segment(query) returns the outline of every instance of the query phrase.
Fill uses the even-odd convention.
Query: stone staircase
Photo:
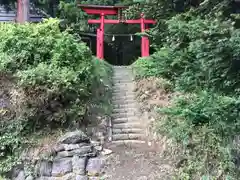
[[[113,90],[113,94],[112,98],[114,109],[113,107],[113,112],[111,120],[111,124],[109,140],[115,144],[128,144],[145,143],[144,139],[145,135],[145,129],[144,124],[139,116],[140,116],[137,105],[137,101],[135,100],[134,87],[133,78],[132,73],[130,68],[126,66],[113,66],[114,70],[113,83],[114,83]]]

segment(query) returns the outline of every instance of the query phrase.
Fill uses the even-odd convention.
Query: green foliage
[[[179,173],[181,173],[190,176],[186,179],[198,179],[202,176],[208,174],[217,179],[220,171],[225,178],[228,174],[237,178],[240,172],[236,171],[233,161],[232,141],[233,137],[237,136],[240,128],[239,105],[239,99],[220,95],[204,91],[197,94],[189,94],[176,97],[173,101],[171,107],[158,110],[163,114],[168,116],[167,117],[158,129],[183,144],[186,160],[184,166]]]
[[[12,122],[10,122],[12,123],[7,125],[2,123],[1,121],[0,138],[0,172],[1,176],[3,174],[1,173],[8,172],[11,170],[12,166],[16,165],[19,161],[18,158],[20,153],[22,149],[21,147],[24,146],[25,142],[25,139],[23,138],[21,133],[23,128],[21,120],[18,121]]]
[[[67,2],[61,1],[60,2],[58,6],[58,14],[57,16],[62,19],[63,19],[62,26],[65,30],[66,29],[73,31],[75,33],[77,33],[79,31],[83,31],[87,30],[88,26],[87,21],[87,16],[78,6],[77,8],[77,4],[75,1],[66,3]]]
[[[155,76],[161,76],[173,80],[178,89],[190,91],[202,88],[214,89],[216,91],[223,92],[229,94],[238,92],[239,82],[239,65],[238,61],[239,51],[239,30],[234,28],[234,23],[230,21],[222,21],[219,19],[204,19],[197,17],[190,16],[188,14],[178,15],[166,22],[167,26],[167,31],[165,32],[164,47],[161,48],[149,58],[152,62],[147,62],[150,70],[144,73],[150,73]]]
[[[28,144],[27,136],[36,131],[48,128],[61,128],[72,125],[76,123],[81,124],[87,108],[87,103],[92,92],[92,86],[97,75],[95,74],[93,59],[90,51],[86,45],[80,41],[75,39],[74,36],[66,32],[60,32],[59,27],[59,21],[55,19],[50,19],[38,24],[26,24],[22,25],[5,23],[0,25],[1,32],[0,33],[0,60],[1,84],[0,97],[1,103],[0,142],[0,174],[7,173],[15,163],[19,153],[24,146]]]
[[[139,58],[136,62],[132,64],[133,68],[133,73],[136,79],[140,79],[149,77],[154,76],[158,76],[158,68],[156,66],[156,62],[152,61],[152,59],[150,58]]]
[[[94,67],[93,74],[95,75],[94,79],[94,83],[92,87],[93,91],[93,97],[92,102],[94,105],[94,106],[98,108],[98,111],[101,111],[102,114],[110,116],[112,112],[112,106],[111,102],[112,88],[113,83],[112,82],[112,77],[113,73],[112,66],[105,61],[96,59],[94,59]],[[98,91],[95,90],[98,89]]]
[[[153,76],[167,79],[171,81],[177,91],[182,91],[182,95],[173,99],[169,108],[160,109],[158,130],[179,142],[183,148],[183,160],[179,166],[179,173],[177,179],[237,179],[240,175],[239,170],[234,163],[234,158],[239,157],[239,150],[233,146],[233,139],[239,135],[239,89],[240,85],[239,46],[239,29],[237,29],[234,21],[227,18],[229,14],[228,8],[229,2],[211,1],[211,0],[202,4],[196,9],[176,16],[173,12],[159,20],[159,24],[150,33],[154,40],[154,44],[156,48],[156,52],[147,59],[140,58],[133,65],[136,78],[142,78]],[[155,9],[159,9],[156,5]]]

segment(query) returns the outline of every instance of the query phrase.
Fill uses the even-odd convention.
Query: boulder
[[[88,175],[91,176],[96,176],[100,175],[103,169],[105,164],[105,160],[101,158],[97,157],[95,158],[90,158],[88,161],[88,163],[86,169]]]
[[[74,173],[70,173],[68,174],[64,175],[66,176],[61,177],[61,179],[60,178],[55,180],[73,180],[76,179],[76,175]]]
[[[34,180],[34,177],[30,175],[24,180]]]
[[[59,177],[61,177],[68,173],[72,172],[72,163],[71,158],[63,158],[61,159],[56,159],[53,161],[52,172],[52,176]]]
[[[54,147],[55,152],[59,152],[64,150],[64,145],[62,144],[56,144]]]
[[[73,170],[74,173],[78,175],[84,175],[86,170],[87,157],[83,157],[81,158],[77,156],[74,156],[72,160]]]
[[[79,148],[90,145],[87,143],[81,143],[79,144],[63,144],[64,149],[65,151],[69,151],[77,149],[81,149]]]
[[[75,149],[71,151],[64,151],[58,152],[56,159],[57,158],[72,157],[76,155],[83,157],[89,156],[92,155],[93,150],[92,146],[84,146],[78,149]]]
[[[63,176],[59,177],[40,177],[35,180],[72,180],[76,179],[76,177],[74,173],[70,173]]]
[[[88,176],[81,175],[77,175],[76,178],[76,180],[88,180]]]
[[[25,180],[25,174],[23,170],[21,170],[18,174],[16,178],[13,179],[15,180]]]
[[[103,149],[101,152],[102,155],[104,156],[109,155],[113,153],[112,150],[108,149]]]
[[[19,164],[21,165],[18,165],[12,168],[11,172],[10,173],[11,178],[12,177],[11,179],[13,179],[17,177],[22,170],[23,172],[24,166],[24,164]]]
[[[36,180],[53,180],[53,178],[51,177],[40,177],[36,178]]]
[[[76,144],[84,142],[89,142],[89,137],[83,132],[79,130],[73,132],[69,132],[67,133],[59,139],[58,143],[63,144]]]
[[[90,175],[89,180],[99,180],[100,178],[95,176],[91,177]]]
[[[51,162],[44,160],[40,162],[39,173],[38,172],[39,176],[45,176],[50,177],[52,172],[52,162]]]

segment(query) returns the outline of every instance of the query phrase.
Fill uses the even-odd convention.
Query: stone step
[[[115,69],[123,69],[121,68],[125,69],[130,68],[129,66],[125,66],[121,65],[121,66],[116,65],[112,67]]]
[[[125,95],[119,96],[113,96],[112,98],[113,102],[115,100],[134,100],[135,99],[135,95],[133,94],[128,95],[124,96]]]
[[[132,122],[136,121],[135,122],[139,121],[139,118],[136,117],[132,118],[124,117],[126,118],[116,118],[111,121],[114,121],[112,122],[116,124],[121,123]]]
[[[128,99],[123,97],[122,99],[112,99],[112,101],[111,101],[113,105],[125,105],[129,104],[136,103],[136,100],[133,98]]]
[[[121,91],[117,92],[112,92],[112,96],[116,98],[118,97],[127,96],[134,96],[135,98],[135,92],[129,91],[123,92],[125,91]]]
[[[132,76],[132,71],[130,70],[127,70],[123,71],[114,71],[113,76],[114,77],[122,77],[122,75],[127,76]]]
[[[122,128],[124,129],[118,128],[113,128],[112,131],[113,134],[119,134],[132,133],[141,134],[139,133],[143,134],[144,132],[144,130],[140,128]]]
[[[114,74],[112,78],[114,80],[130,79],[134,80],[134,78],[132,74],[131,73],[131,72],[127,73],[122,74],[124,73]]]
[[[113,72],[131,72],[133,71],[129,68],[114,68]]]
[[[119,86],[114,86],[112,90],[112,92],[134,92],[135,87],[133,86],[121,86],[123,87]]]
[[[129,87],[125,86],[121,87],[114,87],[112,90],[112,92],[117,92],[115,93],[120,92],[135,92],[134,89],[135,89],[134,86],[130,87],[129,85]]]
[[[112,78],[121,78],[121,80],[124,76],[124,78],[128,78],[132,79],[134,77],[131,71],[119,72],[115,71],[113,74]]]
[[[122,82],[116,81],[118,82],[113,82],[114,84],[114,86],[121,85],[133,85],[135,83],[132,81],[127,81],[129,82],[124,81],[126,82]]]
[[[133,71],[129,68],[114,68],[114,72],[131,72]]]
[[[113,104],[113,108],[138,108],[137,104],[136,103],[133,103],[129,104]]]
[[[135,87],[133,84],[128,84],[130,85],[126,85],[116,86],[118,85],[113,86],[113,88],[111,89],[118,91],[123,91],[121,90],[126,91],[133,91],[134,93]]]
[[[132,83],[128,83],[130,84],[116,84],[113,86],[113,90],[121,89],[128,90],[133,89],[131,90],[135,89],[135,85]]]
[[[127,112],[125,113],[130,112],[136,112],[139,110],[136,108],[126,108],[122,107],[124,108],[114,108],[113,110],[113,114],[116,113],[122,113]]]
[[[116,113],[124,113],[133,112],[137,112],[137,108],[117,108],[113,109],[113,114]]]
[[[133,83],[133,80],[129,78],[130,79],[114,79],[113,77],[113,83],[116,83],[114,84],[119,83]]]
[[[128,129],[133,128],[141,128],[144,126],[138,122],[128,122],[128,123],[114,124],[113,123],[113,128],[119,129],[123,129],[128,128]]]
[[[112,141],[113,144],[118,145],[130,145],[141,144],[145,144],[146,142],[142,140],[119,140],[117,141]]]
[[[113,94],[112,97],[113,102],[115,100],[135,100],[135,96],[136,98],[135,94],[117,94],[119,95]]]
[[[123,78],[129,79],[133,79],[133,76],[131,72],[126,72],[120,73],[116,72],[114,73],[112,78],[115,79],[113,78],[118,79],[125,79]]]
[[[119,87],[115,86],[114,88],[113,86],[112,92],[118,92],[122,91],[129,92],[135,92],[135,89],[137,89],[133,86],[127,86],[129,87],[125,86]]]
[[[112,104],[115,105],[125,105],[129,104],[136,103],[136,101],[133,97],[129,99],[127,98],[121,97],[123,98],[116,99],[112,99]]]
[[[135,93],[132,91],[122,91],[118,90],[120,91],[113,91],[112,94],[113,98],[115,95],[116,97],[119,96],[135,96]]]
[[[139,113],[137,112],[126,112],[122,113],[120,112],[118,113],[113,113],[111,117],[115,119],[118,118],[131,117],[139,115]]]
[[[144,138],[144,135],[142,134],[114,134],[113,133],[112,138],[113,141],[122,140],[140,140]]]

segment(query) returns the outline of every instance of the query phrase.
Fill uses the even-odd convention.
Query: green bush
[[[133,73],[136,79],[146,78],[147,77],[154,76],[158,76],[158,68],[156,67],[156,63],[154,62],[152,58],[139,58],[137,61],[132,64],[133,69]]]
[[[92,91],[92,87],[98,77],[94,70],[95,66],[91,52],[85,44],[80,41],[75,39],[74,36],[66,32],[61,32],[59,28],[59,21],[55,19],[50,19],[37,24],[33,24],[27,23],[23,25],[18,24],[4,23],[0,24],[0,68],[1,80],[0,99],[1,103],[0,110],[1,115],[0,128],[0,175],[9,171],[13,165],[17,163],[17,159],[19,154],[24,147],[30,143],[29,136],[36,131],[43,131],[49,128],[58,128],[69,127],[77,123],[80,124],[83,120]]]
[[[178,15],[166,21],[167,28],[165,33],[165,37],[163,47],[160,48],[148,59],[152,62],[142,63],[140,66],[141,59],[137,63],[139,68],[141,65],[143,72],[140,73],[153,76],[159,76],[170,79],[175,82],[175,86],[180,90],[193,91],[205,88],[212,89],[215,91],[221,92],[229,94],[238,92],[240,84],[239,57],[239,40],[240,42],[239,30],[234,28],[234,23],[230,21],[223,21],[220,19],[206,19],[198,17],[194,17],[188,14]]]
[[[105,61],[101,60],[99,60],[95,58],[94,61],[94,67],[93,74],[95,74],[94,83],[92,87],[93,90],[92,103],[94,103],[94,106],[98,108],[97,112],[95,113],[100,113],[103,115],[107,115],[107,116],[111,115],[112,111],[111,97],[112,95],[112,85],[113,87],[112,77],[113,73],[112,66]],[[95,90],[98,89],[98,91]]]
[[[171,106],[160,110],[158,130],[172,138],[183,145],[183,154],[184,158],[179,170],[178,179],[237,179],[240,175],[239,171],[234,163],[234,153],[239,152],[233,145],[233,140],[235,136],[239,135],[240,127],[239,107],[240,67],[239,59],[240,45],[240,31],[234,27],[234,23],[229,20],[224,20],[215,16],[209,17],[199,17],[195,14],[187,13],[175,16],[165,22],[165,33],[155,28],[155,32],[162,32],[156,36],[162,36],[161,42],[158,45],[155,53],[146,59],[140,59],[135,62],[133,66],[136,77],[143,78],[150,76],[154,76],[167,79],[171,81],[175,87],[175,91],[182,91],[182,95],[174,99]]]
[[[164,114],[167,117],[158,129],[183,144],[186,159],[186,163],[181,173],[189,176],[189,179],[198,179],[204,175],[209,175],[215,178],[217,177],[220,171],[225,178],[231,175],[233,179],[238,177],[239,173],[235,168],[233,162],[234,162],[232,141],[235,136],[237,136],[240,130],[240,118],[239,99],[234,98],[211,93],[205,91],[198,94],[193,94],[183,95],[173,98],[172,107],[160,109],[159,112]]]

